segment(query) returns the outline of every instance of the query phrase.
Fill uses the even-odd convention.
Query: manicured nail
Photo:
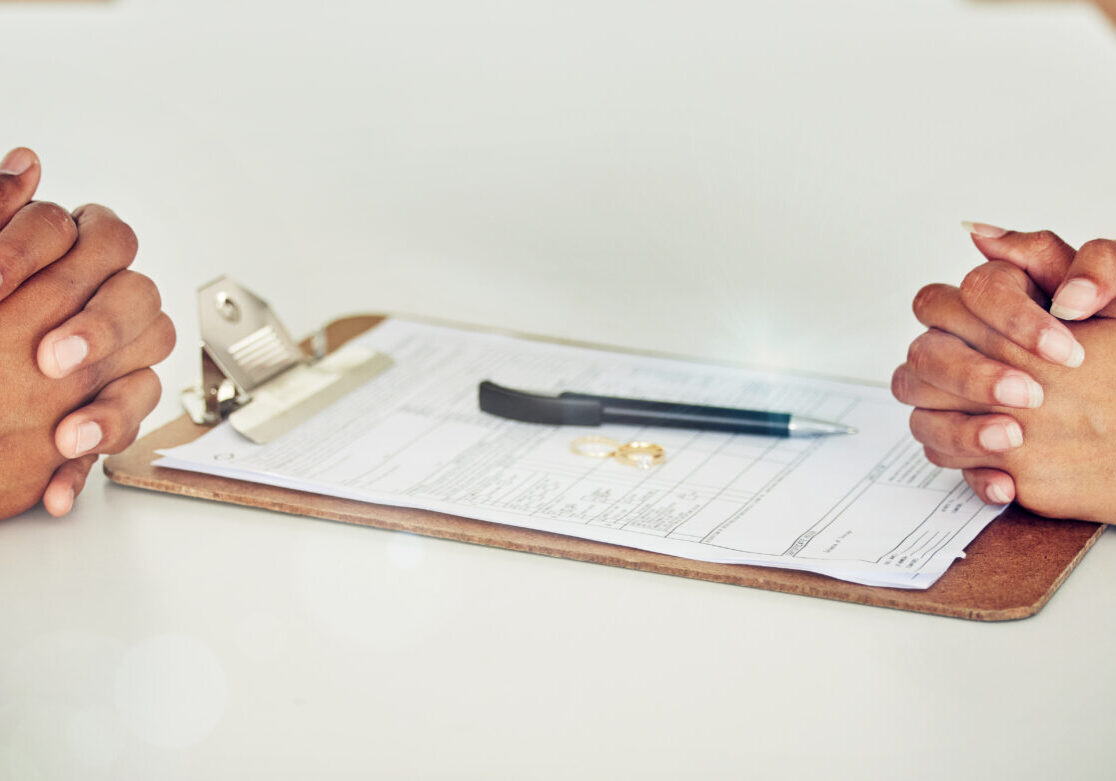
[[[995,387],[993,393],[996,400],[1003,405],[1021,408],[1035,408],[1041,405],[1043,401],[1043,391],[1041,386],[1031,378],[1018,375],[1009,375],[1001,380]]]
[[[78,336],[69,336],[55,342],[53,348],[54,355],[59,372],[64,375],[79,365],[88,354],[89,348],[85,340]]]
[[[962,226],[969,233],[988,238],[1000,238],[1007,234],[1007,230],[999,227],[977,222],[963,221]]]
[[[998,504],[1006,504],[1011,501],[1010,497],[1004,489],[999,485],[995,483],[990,483],[986,489],[986,493],[989,499]]]
[[[82,455],[90,451],[100,443],[103,435],[100,426],[95,422],[91,421],[87,421],[78,425],[76,430],[74,448],[74,457]]]
[[[981,446],[990,452],[1002,452],[1022,446],[1023,438],[1020,426],[1014,422],[1007,423],[999,423],[987,426],[980,431],[978,436]]]
[[[1049,312],[1060,319],[1067,320],[1079,319],[1090,313],[1095,309],[1099,291],[1097,285],[1088,279],[1080,278],[1075,278],[1066,283],[1055,295]]]
[[[1084,348],[1069,334],[1059,329],[1049,328],[1043,331],[1039,339],[1038,348],[1040,354],[1044,357],[1053,362],[1062,364],[1075,369],[1082,364],[1084,359]]]
[[[0,174],[20,175],[26,172],[32,165],[35,161],[35,157],[28,149],[18,148],[9,152],[0,164]]]

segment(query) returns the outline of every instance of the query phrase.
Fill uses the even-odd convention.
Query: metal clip
[[[321,339],[315,340],[315,357],[305,356],[266,301],[226,276],[200,287],[198,294],[201,341],[201,384],[183,391],[182,404],[195,424],[214,425],[227,417],[238,432],[259,443],[273,440],[392,365],[390,357],[352,344],[326,357]]]

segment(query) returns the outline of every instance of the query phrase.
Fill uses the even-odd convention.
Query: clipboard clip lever
[[[183,407],[196,424],[214,425],[251,400],[253,392],[269,380],[306,360],[309,356],[304,355],[267,302],[228,277],[222,276],[198,289],[198,312],[201,337],[201,383],[182,392]]]
[[[311,354],[304,353],[266,301],[234,280],[223,276],[198,289],[199,323],[201,335],[201,383],[182,391],[181,401],[189,417],[198,425],[214,425],[227,418],[237,431],[258,444],[272,441],[392,365],[390,357],[352,343],[328,355],[324,330],[319,330],[311,339]]]

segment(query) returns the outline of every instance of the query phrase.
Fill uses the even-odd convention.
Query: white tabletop
[[[886,382],[918,329],[908,303],[922,283],[957,280],[979,260],[957,223],[963,219],[1061,231],[1071,243],[1114,232],[1116,31],[1088,4],[891,0],[649,3],[632,0],[546,2],[208,0],[59,3],[0,1],[0,146],[33,145],[45,161],[41,196],[68,204],[104,201],[132,223],[142,239],[138,268],[158,280],[181,336],[176,354],[159,368],[168,392],[147,430],[177,415],[177,391],[196,377],[194,287],[226,271],[266,296],[298,335],[342,313],[400,311],[557,336]],[[72,515],[56,521],[37,509],[0,525],[0,779],[472,778],[1109,778],[1116,677],[1108,668],[1116,650],[1116,533],[1108,532],[1038,616],[1017,623],[983,624],[764,592],[414,537],[125,489],[95,473]]]

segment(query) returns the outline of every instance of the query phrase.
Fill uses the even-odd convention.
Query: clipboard
[[[1014,506],[986,527],[966,550],[966,558],[956,561],[932,587],[920,591],[859,585],[803,571],[734,564],[718,564],[681,558],[572,537],[423,510],[365,503],[225,478],[153,466],[157,451],[191,442],[210,429],[184,415],[136,441],[130,448],[105,460],[104,470],[109,479],[121,485],[317,518],[556,557],[741,586],[980,621],[1001,621],[1030,617],[1040,610],[1104,531],[1105,524],[1041,518]],[[316,338],[317,353],[327,354],[386,319],[378,314],[342,318],[327,325]],[[310,352],[311,339],[302,342],[302,350]]]

